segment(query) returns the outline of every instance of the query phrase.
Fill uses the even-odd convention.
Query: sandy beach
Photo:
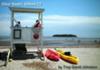
[[[100,61],[99,63],[100,56],[100,52],[99,54],[100,50],[100,45],[91,45],[92,46],[88,45],[88,47],[86,46],[80,48],[78,47],[70,48],[67,46],[59,46],[61,50],[62,49],[66,51],[70,51],[72,54],[77,56],[77,58],[78,56],[80,60],[78,64],[76,65],[71,64],[62,60],[61,60],[57,62],[52,61],[47,59],[46,57],[45,60],[46,61],[42,61],[38,58],[34,58],[30,59],[29,57],[29,59],[19,60],[13,60],[7,64],[9,65],[5,66],[7,67],[3,66],[4,62],[3,60],[0,60],[0,70],[48,70],[46,69],[51,70],[100,70]],[[52,47],[58,47],[56,46],[44,46],[43,51],[44,53],[46,49],[48,48],[55,49]],[[0,53],[1,52],[9,50],[7,48],[5,49],[1,48],[3,49],[0,49]],[[26,49],[29,51],[33,50],[31,49],[35,50],[31,47],[33,46],[26,46],[31,48]],[[31,64],[31,66],[27,66],[27,63],[34,63],[33,67]],[[41,65],[39,66],[40,65],[36,66],[38,65],[34,64],[38,62],[42,62],[39,64],[42,64],[42,67]],[[8,47],[10,46],[5,46],[7,47]],[[96,46],[97,46],[99,47],[97,48]],[[4,46],[0,46],[3,47],[4,47]],[[93,46],[95,47],[90,47]],[[26,62],[26,66],[25,64]]]

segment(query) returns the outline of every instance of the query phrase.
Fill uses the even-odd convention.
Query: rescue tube
[[[62,50],[56,50],[58,54],[59,54],[61,59],[69,63],[74,64],[78,64],[79,60],[79,58],[73,55],[69,55],[71,56],[63,54],[66,53]]]
[[[59,61],[60,58],[58,53],[56,51],[49,49],[47,49],[45,53],[45,56],[50,60],[55,61]]]

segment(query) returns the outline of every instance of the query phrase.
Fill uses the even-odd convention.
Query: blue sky
[[[45,9],[44,16],[43,21],[44,19],[44,32],[43,30],[44,36],[50,36],[54,34],[75,34],[79,36],[80,37],[99,37],[100,39],[100,0],[0,0],[0,35],[9,35],[10,33],[10,12],[8,8],[6,7],[4,7],[3,3],[9,3],[11,4],[7,6],[11,6],[12,1],[14,3],[22,3],[21,5],[17,5],[19,7],[25,7],[32,8],[35,6],[29,5],[25,5],[23,6],[22,4],[25,3],[38,3],[41,5],[37,7],[40,7]],[[23,26],[26,26],[28,22],[29,24],[27,25],[31,26],[36,18],[33,17],[36,15],[32,16],[30,15],[32,14],[27,15],[29,14],[22,14],[24,15],[19,14],[19,16],[17,15],[16,14],[17,20],[21,20]],[[20,17],[20,18],[17,17],[21,16]]]

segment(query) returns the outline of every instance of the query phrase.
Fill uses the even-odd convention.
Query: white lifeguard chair
[[[10,8],[11,12],[11,45],[10,52],[8,54],[7,60],[6,64],[8,62],[10,54],[12,54],[13,50],[14,52],[15,46],[17,48],[18,47],[22,47],[22,50],[23,48],[26,53],[25,47],[24,49],[23,46],[24,48],[26,44],[36,44],[37,48],[38,48],[38,52],[41,52],[42,50],[43,45],[42,36],[43,36],[42,33],[42,28],[38,28],[28,27],[15,27],[14,24],[14,17],[15,13],[29,13],[38,14],[38,20],[42,22],[40,23],[43,24],[43,13],[44,9],[38,8],[18,8],[12,7]],[[39,38],[37,39],[38,40],[34,39],[33,35],[36,33],[40,34],[39,35]],[[39,57],[41,58],[41,53],[39,53]]]

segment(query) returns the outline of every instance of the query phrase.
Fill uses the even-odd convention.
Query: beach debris
[[[12,62],[13,60],[14,59],[9,59],[9,62]]]
[[[24,66],[30,68],[32,68],[36,70],[57,70],[52,63],[44,61],[35,61],[31,63],[23,63]]]

